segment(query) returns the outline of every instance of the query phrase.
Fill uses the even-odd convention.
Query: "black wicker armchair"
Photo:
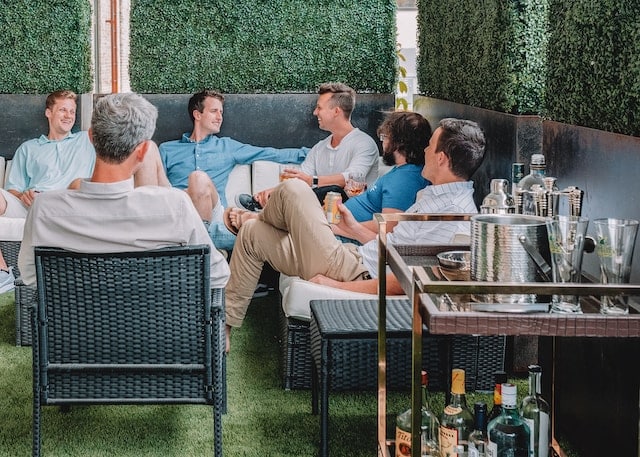
[[[222,430],[221,415],[226,407],[226,382],[224,332],[224,289],[209,289],[209,246],[191,246],[160,249],[151,251],[99,254],[76,253],[54,248],[35,248],[38,291],[38,303],[33,312],[33,456],[40,455],[41,407],[47,405],[121,404],[204,404],[213,405],[214,456],[222,456]]]

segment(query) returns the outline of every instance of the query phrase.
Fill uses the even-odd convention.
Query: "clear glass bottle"
[[[531,433],[531,447],[534,457],[548,457],[549,453],[551,428],[550,419],[550,407],[548,403],[541,395],[541,367],[537,365],[531,365],[528,367],[529,375],[529,394],[523,400],[520,409],[520,413],[529,426]]]
[[[428,377],[427,372],[423,370],[421,373],[422,394],[421,405],[421,457],[440,457],[438,441],[439,423],[437,418],[433,413],[430,407],[428,393]],[[410,408],[397,416],[395,448],[395,453],[396,457],[411,456],[411,410]]]
[[[467,450],[469,435],[473,429],[474,425],[474,420],[472,415],[466,404],[465,381],[465,372],[461,369],[452,369],[451,398],[450,404],[446,406],[441,417],[439,438],[440,442],[440,452],[442,457],[457,457]]]
[[[475,422],[474,429],[469,437],[468,457],[485,457],[486,453],[486,447],[488,440],[487,433],[487,405],[483,402],[476,402],[474,405],[474,410]]]
[[[495,371],[494,374],[494,381],[495,383],[493,397],[493,406],[487,417],[487,423],[500,415],[502,410],[501,387],[502,384],[507,382],[507,373],[504,371]]]
[[[486,455],[488,457],[530,457],[530,428],[518,412],[516,396],[516,386],[505,382],[502,386],[502,413],[488,424],[488,440]]]
[[[516,212],[529,215],[536,215],[534,195],[532,191],[536,185],[543,190],[545,189],[544,179],[546,175],[546,162],[543,154],[532,154],[530,164],[530,173],[523,178],[518,183],[515,197],[516,199]]]

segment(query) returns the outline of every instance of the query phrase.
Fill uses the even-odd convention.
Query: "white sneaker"
[[[12,270],[10,266],[8,271],[4,270],[0,270],[0,293],[4,293],[13,290],[15,287],[15,277]]]

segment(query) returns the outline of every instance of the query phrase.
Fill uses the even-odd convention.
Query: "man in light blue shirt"
[[[258,147],[242,143],[227,137],[218,137],[223,120],[223,110],[224,98],[222,94],[209,90],[205,90],[192,96],[188,104],[188,111],[194,125],[193,132],[183,134],[182,139],[165,142],[160,145],[160,155],[168,178],[172,186],[185,190],[190,196],[203,220],[209,227],[209,233],[217,248],[222,249],[232,249],[236,237],[228,231],[222,221],[224,209],[228,204],[225,193],[229,175],[236,164],[250,164],[258,160],[265,160],[283,163],[301,163],[307,155],[308,148],[292,148],[278,149],[270,147]]]
[[[95,163],[95,152],[86,132],[71,133],[71,129],[75,125],[77,95],[71,91],[64,90],[51,93],[46,100],[45,115],[48,119],[49,133],[25,142],[18,148],[13,157],[10,171],[5,183],[5,189],[0,189],[0,216],[15,218],[25,218],[29,209],[38,193],[67,187],[77,178],[91,176]],[[14,276],[0,253],[0,291],[5,292],[13,288]]]
[[[0,202],[0,215],[11,217],[26,217],[27,211],[38,193],[68,187],[75,179],[91,176],[95,163],[95,152],[86,132],[71,133],[76,117],[76,94],[67,90],[54,92],[47,96],[45,114],[49,124],[49,133],[25,142],[18,148],[13,157],[11,167]]]

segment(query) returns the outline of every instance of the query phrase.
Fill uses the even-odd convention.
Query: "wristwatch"
[[[315,174],[312,178],[312,188],[317,188],[318,186],[318,176],[315,176]]]

